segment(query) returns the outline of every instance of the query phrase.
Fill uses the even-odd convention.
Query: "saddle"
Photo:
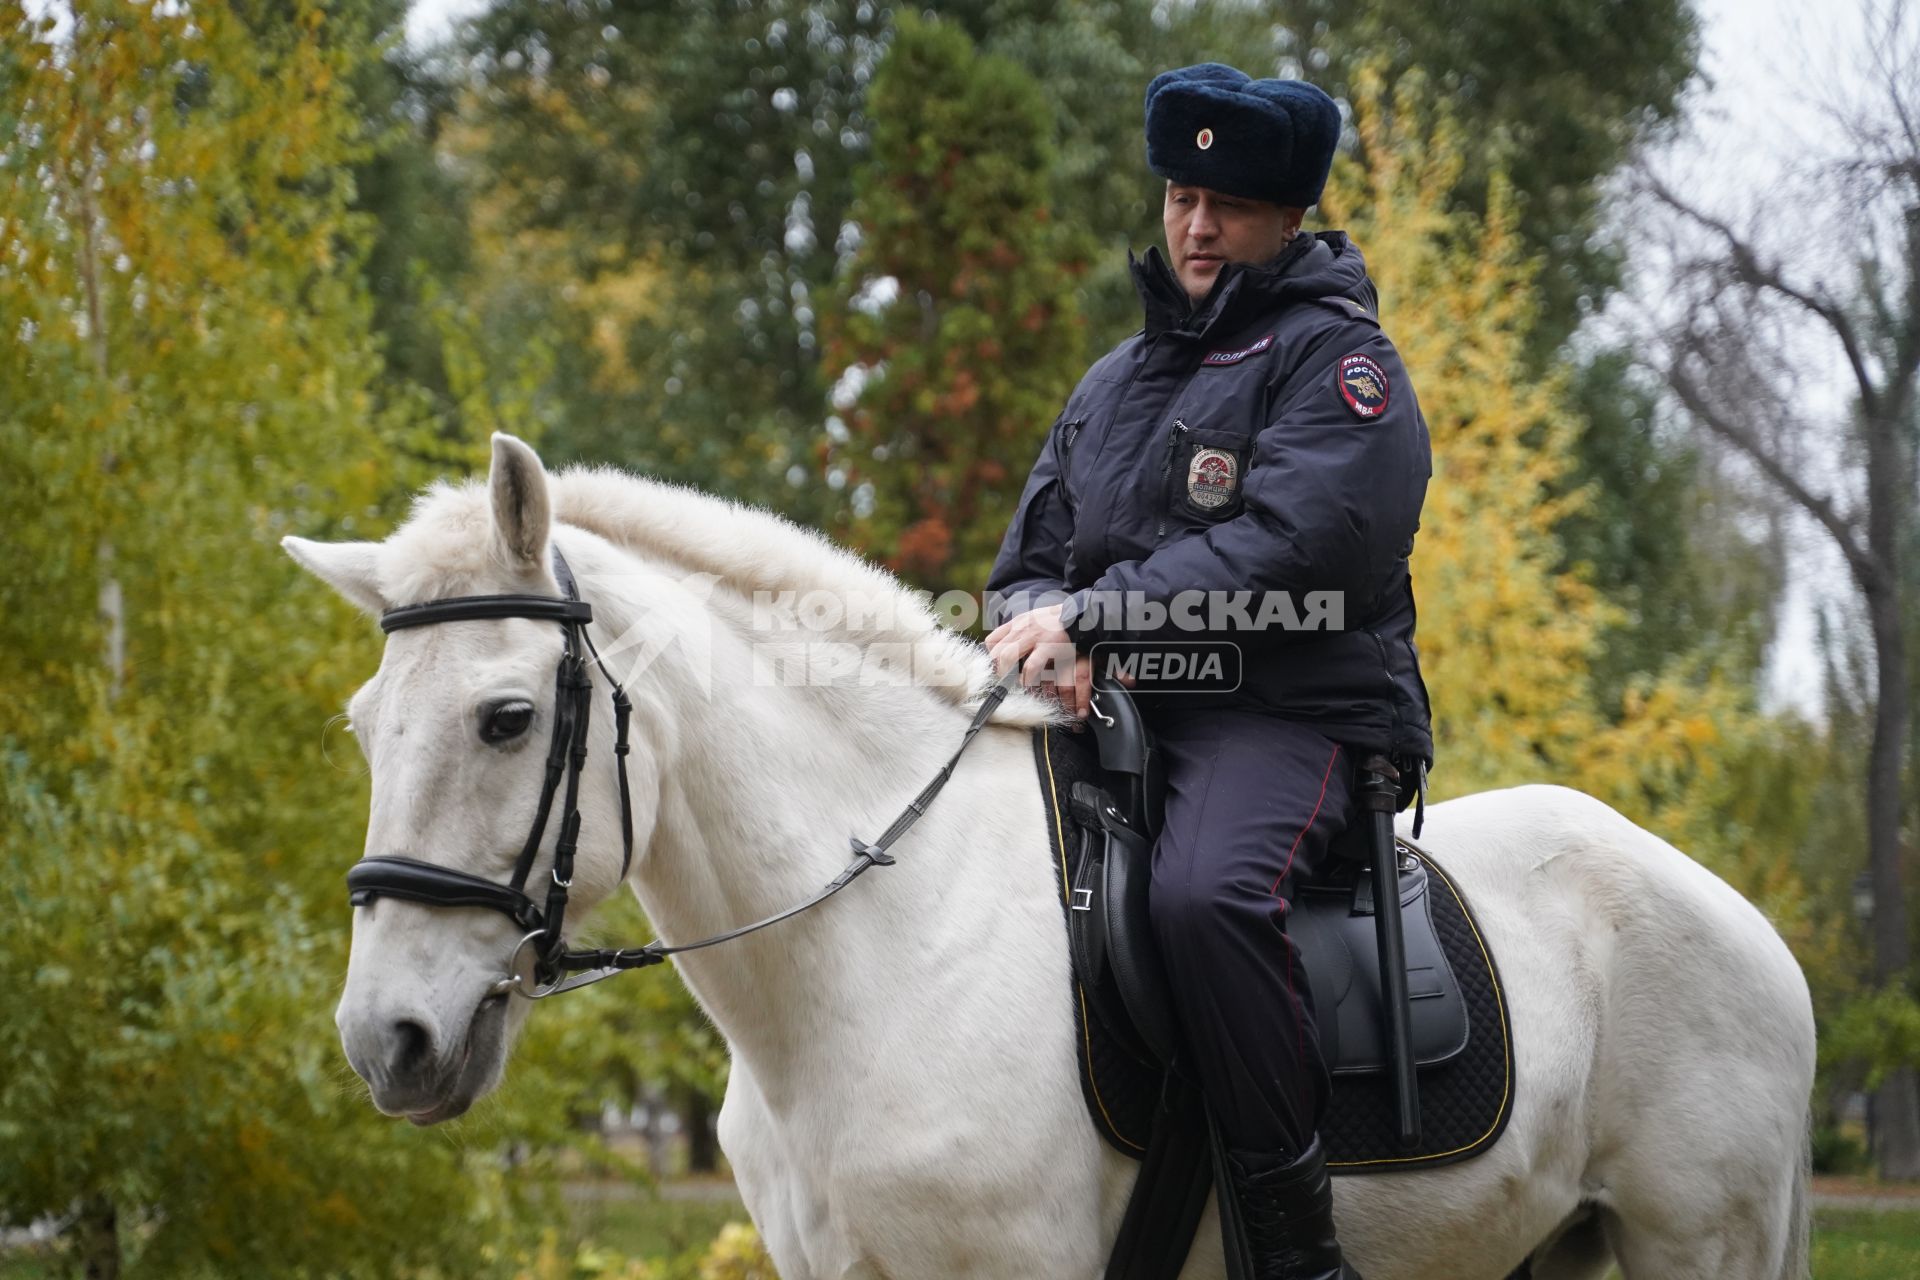
[[[1288,922],[1310,989],[1322,1053],[1333,1076],[1333,1092],[1321,1136],[1332,1174],[1359,1174],[1432,1167],[1470,1158],[1491,1146],[1505,1127],[1514,1095],[1511,1038],[1497,971],[1462,896],[1429,853],[1390,831],[1399,798],[1386,795],[1337,839],[1318,879],[1300,886]],[[1107,1280],[1147,1280],[1179,1274],[1223,1153],[1197,1087],[1183,1066],[1178,1025],[1147,911],[1150,853],[1163,816],[1164,769],[1140,710],[1122,685],[1097,680],[1089,733],[1036,729],[1035,748],[1065,909],[1079,1022],[1081,1079],[1091,1118],[1111,1146],[1144,1163],[1107,1270]],[[1380,885],[1390,882],[1398,909],[1395,954],[1403,954],[1401,983],[1382,983]],[[1394,875],[1378,875],[1371,866],[1375,841],[1391,845]],[[1231,1275],[1235,1226],[1224,1216]],[[1395,1005],[1405,1010],[1401,1029],[1392,1021]]]

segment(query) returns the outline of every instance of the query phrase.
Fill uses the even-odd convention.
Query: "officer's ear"
[[[1289,238],[1298,233],[1301,229],[1306,212],[1305,207],[1281,206],[1281,212],[1285,229]]]

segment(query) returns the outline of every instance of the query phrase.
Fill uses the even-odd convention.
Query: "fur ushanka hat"
[[[1328,176],[1341,125],[1337,105],[1323,90],[1300,80],[1253,79],[1237,69],[1218,63],[1206,63],[1162,73],[1148,85],[1145,104],[1147,159],[1150,170],[1169,181],[1305,209],[1318,202]]]

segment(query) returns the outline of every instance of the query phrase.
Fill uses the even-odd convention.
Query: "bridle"
[[[540,796],[533,823],[506,884],[405,856],[364,857],[347,872],[350,904],[358,908],[382,896],[442,907],[478,907],[503,913],[524,931],[503,976],[487,994],[544,998],[749,934],[799,914],[835,895],[872,866],[893,865],[892,844],[911,827],[949,779],[959,759],[1018,677],[1017,666],[988,691],[954,754],[875,842],[851,836],[854,857],[836,877],[807,899],[756,922],[689,943],[669,946],[658,940],[634,948],[583,950],[567,948],[563,931],[580,825],[579,784],[587,757],[592,695],[591,661],[611,688],[623,851],[622,881],[631,867],[634,839],[627,761],[631,702],[602,660],[586,629],[593,619],[591,605],[580,599],[571,570],[556,545],[551,558],[562,597],[510,594],[445,598],[388,610],[379,621],[384,633],[447,622],[515,618],[557,622],[563,627],[564,643],[555,678],[555,714]],[[543,906],[525,889],[558,796],[563,811]]]

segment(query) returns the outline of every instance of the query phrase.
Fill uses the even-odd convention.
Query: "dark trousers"
[[[1149,905],[1192,1065],[1230,1147],[1249,1153],[1299,1155],[1313,1141],[1331,1089],[1297,948],[1287,934],[1287,917],[1298,883],[1320,868],[1331,842],[1350,818],[1352,769],[1347,750],[1305,726],[1249,710],[1175,706],[1157,708],[1151,723],[1164,757],[1168,781],[1164,826],[1153,854]]]

